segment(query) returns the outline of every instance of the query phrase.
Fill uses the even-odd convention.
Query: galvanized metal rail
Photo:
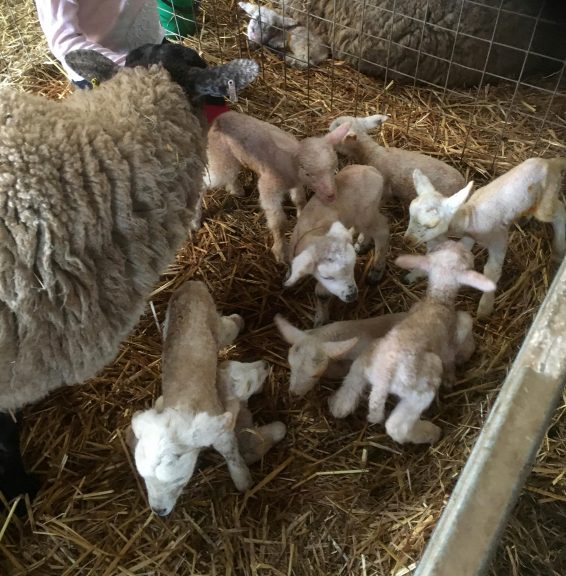
[[[489,416],[461,474],[453,493],[433,533],[423,556],[416,569],[415,576],[474,576],[482,574],[487,568],[505,525],[524,484],[560,397],[566,378],[566,258],[561,266],[512,366]]]

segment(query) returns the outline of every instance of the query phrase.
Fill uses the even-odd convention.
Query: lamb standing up
[[[336,177],[336,201],[329,205],[323,203],[316,196],[311,198],[299,216],[291,237],[289,257],[291,264],[291,273],[284,286],[291,286],[308,273],[317,279],[315,291],[317,298],[315,327],[327,321],[329,298],[332,293],[345,302],[351,302],[357,298],[357,289],[354,277],[356,255],[351,234],[345,227],[352,227],[364,237],[366,245],[374,241],[374,251],[368,276],[368,282],[376,283],[383,273],[389,237],[389,227],[387,219],[379,212],[383,189],[383,178],[375,168],[368,166],[350,165],[341,170]],[[359,251],[365,246],[358,246]]]
[[[566,170],[566,159],[560,158],[553,159],[531,158],[520,164],[482,188],[477,190],[466,203],[472,184],[447,199],[435,190],[429,179],[419,171],[415,171],[414,178],[418,196],[411,204],[409,225],[405,235],[405,239],[418,243],[428,242],[446,234],[471,238],[482,246],[488,249],[488,258],[483,273],[495,283],[499,281],[507,248],[509,228],[514,221],[522,216],[533,216],[541,222],[551,222],[554,229],[553,254],[555,259],[562,260],[566,251],[566,210],[560,198],[561,171]],[[482,295],[477,312],[480,317],[489,316],[494,308],[494,293]]]
[[[208,133],[208,176],[206,180],[207,188],[224,187],[234,196],[243,196],[244,192],[238,180],[238,175],[243,165],[249,168],[258,175],[258,187],[261,205],[265,213],[268,225],[274,237],[273,253],[278,262],[285,262],[284,233],[286,219],[282,204],[285,194],[289,194],[299,213],[306,203],[304,185],[309,186],[323,202],[329,203],[334,201],[336,193],[334,174],[337,168],[337,157],[334,148],[342,139],[350,127],[346,123],[324,137],[308,137],[299,142],[294,136],[268,123],[237,112],[227,112],[215,119]]]
[[[247,29],[247,36],[251,44],[264,45],[273,50],[283,52],[286,63],[296,68],[303,69],[317,65],[327,59],[329,55],[329,49],[314,32],[299,24],[291,18],[282,16],[277,12],[267,7],[247,2],[238,2],[239,7],[246,12],[250,18]]]
[[[151,508],[158,515],[169,515],[181,492],[192,476],[199,452],[204,447],[213,446],[225,459],[236,488],[241,491],[248,489],[253,481],[239,449],[234,429],[241,402],[234,403],[235,397],[244,402],[262,386],[264,378],[257,377],[253,386],[246,382],[230,389],[230,366],[225,366],[221,380],[222,394],[217,383],[217,352],[236,338],[243,325],[243,319],[236,314],[229,316],[219,316],[210,293],[202,282],[185,282],[172,296],[168,307],[164,330],[164,341],[162,365],[162,394],[154,408],[135,414],[132,420],[132,428],[135,438],[135,458],[137,469],[145,481]],[[284,436],[284,426],[279,422],[263,429],[266,433],[265,451]]]
[[[344,377],[353,362],[371,342],[387,333],[391,328],[402,320],[407,315],[399,313],[358,320],[338,321],[313,329],[304,331],[294,326],[282,316],[278,314],[274,317],[275,324],[286,341],[291,345],[288,355],[290,370],[290,392],[295,395],[302,396],[312,389],[322,375],[333,378]]]
[[[69,63],[84,77],[97,79],[101,84],[94,90],[79,90],[60,102],[8,89],[0,91],[0,216],[2,236],[0,290],[0,358],[4,367],[0,377],[0,412],[14,410],[42,398],[55,388],[89,379],[114,357],[121,342],[132,329],[145,309],[146,298],[198,219],[205,159],[205,136],[200,119],[202,94],[226,95],[228,78],[241,88],[255,78],[259,67],[251,60],[238,60],[210,69],[193,50],[176,45],[146,45],[130,53],[123,69],[96,51],[77,51],[66,56]],[[9,483],[3,474],[4,451],[0,453],[0,491]],[[12,425],[12,418],[4,418],[1,425]]]
[[[390,118],[386,115],[375,115],[367,117],[353,117],[345,116],[335,119],[330,126],[331,131],[345,123],[350,123],[350,128],[337,150],[358,164],[365,164],[375,167],[382,175],[384,179],[384,189],[386,196],[392,195],[407,204],[416,196],[415,188],[413,182],[413,170],[418,168],[429,178],[439,193],[445,196],[450,196],[465,186],[465,179],[456,169],[442,161],[421,153],[392,147],[384,148],[368,135],[368,131],[379,126]]]
[[[453,385],[455,363],[466,361],[474,351],[472,335],[472,320],[469,314],[455,311],[454,302],[460,285],[469,285],[485,292],[495,290],[495,283],[473,270],[473,255],[462,243],[447,241],[425,256],[407,255],[398,257],[396,264],[404,268],[418,268],[429,275],[429,285],[426,297],[411,308],[407,317],[374,344],[368,347],[354,363],[342,386],[329,401],[331,412],[337,417],[344,417],[354,410],[368,381],[371,387],[368,422],[381,423],[384,419],[385,404],[388,394],[396,395],[400,400],[385,423],[387,433],[397,442],[433,443],[440,437],[440,428],[428,421],[420,420],[420,415],[432,403],[443,378],[446,385]]]

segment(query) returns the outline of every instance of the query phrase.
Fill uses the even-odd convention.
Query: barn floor
[[[123,436],[134,411],[149,406],[159,393],[161,341],[150,309],[104,373],[80,386],[64,389],[24,411],[23,459],[42,480],[42,490],[23,518],[15,517],[8,505],[0,503],[0,573],[12,576],[217,575],[409,575],[422,552],[556,269],[549,259],[551,228],[530,221],[515,226],[492,319],[474,323],[478,349],[471,361],[459,371],[456,389],[442,393],[427,415],[444,429],[443,439],[433,447],[398,446],[387,437],[382,426],[367,426],[363,407],[352,417],[337,422],[328,412],[326,401],[336,384],[328,381],[300,401],[288,395],[287,348],[274,327],[273,316],[278,311],[301,327],[310,327],[313,313],[312,284],[307,281],[294,289],[282,289],[283,273],[269,253],[270,242],[251,177],[245,177],[250,196],[241,200],[227,199],[223,192],[206,195],[203,226],[181,251],[150,299],[161,321],[170,291],[188,278],[205,280],[222,312],[243,314],[247,329],[224,356],[242,360],[267,359],[274,368],[262,394],[252,399],[251,406],[259,422],[281,419],[288,425],[288,437],[251,470],[256,484],[245,496],[237,493],[218,454],[204,452],[197,472],[170,516],[158,519],[148,508],[143,486],[135,472]],[[422,88],[387,85],[330,62],[310,73],[286,69],[273,55],[261,53],[262,75],[242,96],[235,108],[272,122],[300,136],[324,132],[335,115],[386,112],[393,117],[376,136],[382,142],[435,154],[465,171],[479,184],[530,156],[564,156],[566,130],[540,126],[540,121],[522,113],[545,114],[565,127],[563,100],[553,101],[535,90],[521,89],[514,98],[516,112],[504,122],[513,90],[508,87],[490,87],[476,93],[447,94]],[[566,488],[566,426],[564,401],[556,414],[490,570],[493,576],[557,576],[566,573],[564,539]],[[7,64],[0,69],[0,83],[58,98],[68,94],[68,85],[51,61],[34,15],[34,2],[10,0],[0,19],[0,31]],[[361,295],[355,304],[334,306],[333,319],[356,318],[406,310],[424,293],[425,283],[409,288],[400,283],[401,273],[391,262],[408,248],[401,242],[407,218],[399,206],[386,206],[393,228],[387,273],[379,287],[367,287],[364,258],[356,271]],[[203,2],[204,31],[195,43],[211,63],[248,52],[229,1]],[[463,290],[458,308],[473,312],[480,296],[472,290]]]

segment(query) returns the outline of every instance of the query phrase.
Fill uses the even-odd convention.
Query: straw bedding
[[[83,385],[61,390],[25,411],[23,445],[25,462],[43,480],[43,488],[23,519],[16,518],[8,506],[0,503],[0,573],[11,575],[277,575],[401,575],[410,573],[419,557],[462,468],[533,317],[548,288],[556,266],[549,263],[551,228],[530,221],[515,226],[492,319],[474,324],[479,347],[471,362],[459,371],[456,389],[443,393],[427,414],[445,430],[442,441],[434,447],[399,447],[386,436],[382,426],[367,427],[363,407],[354,416],[338,422],[330,416],[325,401],[336,384],[327,382],[301,401],[288,396],[285,346],[271,321],[277,311],[303,327],[310,327],[313,313],[312,285],[302,284],[293,290],[282,290],[282,272],[269,253],[270,241],[250,176],[245,177],[251,196],[236,201],[219,192],[206,196],[204,226],[180,253],[150,298],[152,306],[106,371]],[[197,472],[171,515],[164,519],[152,516],[125,444],[124,433],[134,410],[149,406],[159,391],[161,341],[153,314],[162,319],[170,291],[188,278],[205,280],[222,312],[243,314],[248,326],[239,340],[224,355],[241,360],[267,359],[274,368],[263,393],[250,404],[260,422],[281,419],[288,425],[288,437],[251,470],[257,485],[245,495],[237,494],[219,454],[204,452]],[[562,125],[540,128],[541,122],[522,113],[545,116],[550,97],[531,89],[520,89],[514,98],[514,111],[505,125],[505,115],[515,91],[509,87],[491,87],[455,95],[417,87],[402,87],[368,79],[337,63],[308,73],[285,69],[275,55],[262,54],[263,74],[234,107],[276,124],[300,136],[324,132],[333,118],[340,114],[388,112],[393,118],[376,137],[384,143],[420,150],[450,161],[479,183],[532,155],[564,156],[564,98],[553,98],[547,118]],[[563,548],[566,492],[566,432],[561,403],[491,569],[492,575],[557,575],[566,573],[566,557]],[[49,59],[30,1],[9,3],[2,14],[0,82],[59,99],[68,93],[67,83]],[[424,291],[425,283],[409,289],[400,283],[401,272],[390,263],[381,286],[369,289],[364,281],[366,259],[357,268],[361,298],[353,305],[336,304],[333,318],[354,318],[407,309]],[[248,52],[230,2],[204,2],[202,34],[194,42],[211,62]],[[388,206],[392,227],[390,262],[405,249],[402,239],[407,217],[399,207]],[[479,294],[466,289],[460,299],[459,308],[474,312]]]

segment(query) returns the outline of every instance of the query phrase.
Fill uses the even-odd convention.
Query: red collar
[[[225,103],[219,104],[212,104],[204,103],[203,110],[206,117],[209,125],[213,122],[216,117],[224,113],[229,111],[228,107]]]

